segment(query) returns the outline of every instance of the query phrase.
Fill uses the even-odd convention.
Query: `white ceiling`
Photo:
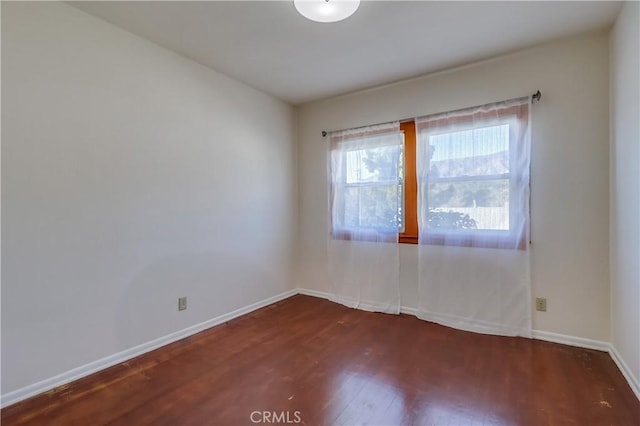
[[[488,58],[561,37],[611,26],[621,7],[619,2],[508,2],[364,1],[355,15],[339,23],[321,24],[307,20],[297,13],[291,1],[216,1],[194,2],[185,1],[95,2],[72,2],[71,4],[87,12],[295,105],[445,69]]]

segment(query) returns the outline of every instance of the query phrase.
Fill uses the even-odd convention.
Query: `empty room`
[[[3,425],[581,425],[640,425],[640,1],[468,1],[267,0],[261,1],[1,1],[1,421]]]

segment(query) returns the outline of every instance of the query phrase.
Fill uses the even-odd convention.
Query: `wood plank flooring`
[[[249,425],[256,424],[355,425],[640,425],[640,403],[607,353],[532,340],[481,335],[451,329],[404,315],[397,316],[356,311],[321,299],[298,295],[70,384],[1,410],[2,425],[32,424],[53,425]]]

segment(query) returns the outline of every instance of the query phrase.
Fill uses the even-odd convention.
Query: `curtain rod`
[[[533,94],[531,96],[531,103],[533,104],[534,101],[540,101],[542,95],[541,94],[540,90],[538,90]],[[415,118],[407,118],[405,119],[398,120],[396,121],[402,122],[412,120]],[[327,136],[329,132],[327,131],[322,131],[322,134],[321,132],[323,138]],[[383,123],[378,123],[370,125],[370,126],[374,126],[380,124],[385,124],[389,122],[385,122]],[[469,109],[467,108],[462,108],[465,109]],[[457,112],[455,111],[450,111],[453,112]],[[519,98],[515,98],[513,99],[517,99]]]

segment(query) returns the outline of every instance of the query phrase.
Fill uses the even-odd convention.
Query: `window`
[[[502,248],[524,248],[528,218],[529,152],[527,135],[528,125],[528,101],[524,99],[424,117],[400,123],[394,123],[332,134],[331,163],[331,188],[332,234],[337,239],[381,240],[413,243]]]
[[[392,240],[404,227],[404,181],[403,158],[403,138],[397,122],[390,124],[332,134],[331,165],[331,181],[332,235],[338,239],[377,240]]]
[[[528,101],[509,102],[417,119],[419,167],[420,171],[421,239],[422,243],[499,248],[524,248],[528,213],[528,154],[527,145]]]

